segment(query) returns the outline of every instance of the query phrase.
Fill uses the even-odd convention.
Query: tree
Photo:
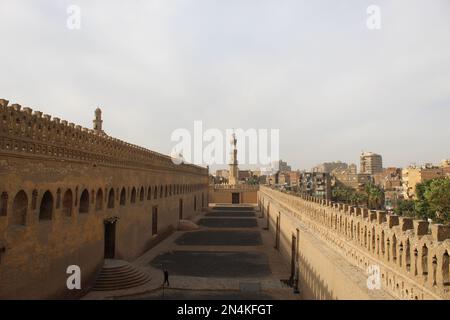
[[[407,199],[407,200],[402,199],[399,199],[396,208],[394,208],[394,213],[401,216],[416,217],[415,205],[415,201]]]
[[[425,193],[430,187],[431,182],[432,184],[432,180],[428,180],[423,182],[416,185],[416,189],[415,191],[417,199],[415,201],[415,216],[418,218],[426,220],[429,218],[435,220],[435,212],[430,211],[429,203],[425,197]]]
[[[366,194],[354,192],[351,196],[350,199],[351,204],[356,206],[360,205],[364,203],[367,203],[367,198]]]
[[[450,221],[450,179],[446,178],[431,179],[426,188],[423,192],[423,198],[428,205],[428,212],[433,214],[436,220],[440,222],[446,222]]]
[[[259,184],[259,180],[257,176],[256,175],[252,175],[251,177],[247,179],[247,184],[254,185],[255,185]]]
[[[369,209],[382,209],[384,205],[384,190],[380,187],[370,182],[366,184],[365,189],[367,196],[367,205]]]
[[[335,201],[342,202],[357,206],[357,205],[361,205],[367,203],[367,197],[364,193],[360,193],[356,191],[356,190],[352,188],[347,186],[340,185],[338,186],[333,187],[332,192],[332,199]]]
[[[400,200],[394,210],[396,214],[414,217],[426,220],[431,219],[437,222],[448,223],[450,220],[450,178],[437,178],[422,182],[416,185],[416,192],[417,200]]]
[[[346,186],[335,186],[332,190],[332,196],[334,201],[343,202],[347,203],[351,202],[351,197],[354,192],[355,191],[351,188]]]

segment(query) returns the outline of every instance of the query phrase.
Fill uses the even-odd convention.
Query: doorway
[[[266,228],[264,229],[269,230],[270,226],[270,203],[268,203],[267,210],[266,219],[267,217],[266,222]]]
[[[296,265],[297,247],[297,239],[295,235],[293,233],[291,243],[291,282],[293,282],[294,281]]]
[[[179,199],[179,220],[182,220],[183,218],[183,199]]]
[[[280,239],[280,225],[281,215],[280,212],[276,218],[275,235],[275,244],[274,248],[277,249],[279,249]]]
[[[105,221],[104,224],[104,258],[107,259],[114,259],[115,257],[115,253],[116,231],[116,220],[112,221]]]
[[[234,193],[233,191],[232,196],[232,204],[239,204],[240,202],[240,198],[239,200],[240,196],[239,198],[240,194],[238,193]]]
[[[152,209],[152,235],[156,235],[158,231],[158,207],[156,206],[155,205]]]

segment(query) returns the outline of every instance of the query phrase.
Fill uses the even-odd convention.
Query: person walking
[[[167,286],[170,286],[169,281],[169,274],[167,270],[165,268],[164,271],[164,281],[163,285],[166,285],[167,283]]]

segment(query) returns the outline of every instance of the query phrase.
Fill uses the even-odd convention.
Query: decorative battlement
[[[259,185],[239,184],[234,185],[226,184],[215,184],[210,186],[211,187],[215,190],[227,190],[246,191],[255,191],[259,190]]]
[[[352,263],[365,270],[372,265],[376,265],[380,267],[382,287],[395,296],[406,299],[450,299],[450,276],[449,272],[450,234],[450,226],[439,224],[430,224],[426,221],[389,214],[384,211],[367,209],[315,198],[311,196],[301,196],[291,195],[264,186],[260,188],[259,204],[265,207],[268,202],[276,204],[278,208],[285,208],[286,212],[305,225],[316,235],[339,251]],[[262,198],[267,201],[262,203]]]
[[[152,167],[164,169],[179,170],[196,174],[207,174],[207,169],[193,164],[185,164],[177,165],[173,163],[171,157],[123,141],[106,135],[101,129],[101,118],[98,119],[98,130],[88,129],[59,118],[48,115],[17,104],[8,105],[9,101],[0,98],[0,152],[13,153],[22,153],[35,156],[40,156],[78,161],[85,161],[108,165],[145,168]]]

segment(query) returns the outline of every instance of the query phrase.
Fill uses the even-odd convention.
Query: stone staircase
[[[108,291],[126,289],[136,287],[144,284],[150,281],[150,276],[134,267],[133,265],[126,261],[111,259],[105,259],[105,263],[101,270],[92,291]]]

